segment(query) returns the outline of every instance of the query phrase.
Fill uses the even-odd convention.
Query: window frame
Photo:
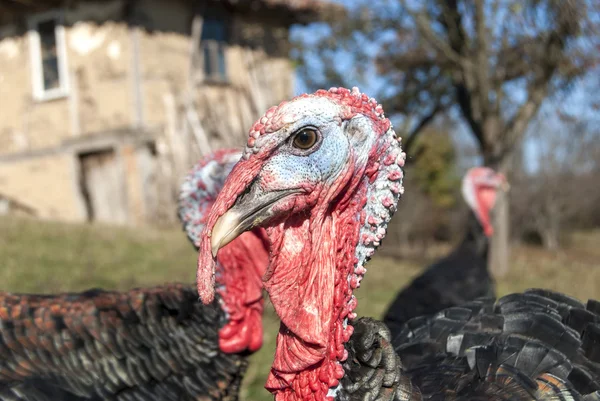
[[[67,97],[69,93],[69,80],[67,56],[66,35],[64,25],[64,11],[60,10],[54,10],[46,12],[30,15],[27,20],[30,54],[31,78],[32,82],[33,98],[37,101],[47,101]],[[39,30],[39,24],[49,20],[54,20],[55,24],[54,35],[55,33],[59,87],[46,90],[44,87],[43,64],[42,57],[41,40]]]
[[[204,76],[207,81],[214,82],[228,82],[227,53],[227,46],[226,42],[209,39],[209,40],[201,40],[201,49],[203,62],[202,67]],[[223,52],[223,65],[224,63],[223,73],[221,73],[220,62],[220,52]],[[210,63],[210,74],[206,67],[206,62]],[[206,53],[210,54],[208,60],[206,60]]]
[[[225,36],[224,40],[209,39],[205,39],[204,35],[200,34],[200,45],[198,49],[201,63],[199,66],[201,68],[204,82],[208,83],[225,84],[230,83],[227,55],[230,41],[231,33],[232,16],[223,12],[215,12],[215,10],[211,10],[202,14],[203,22],[203,30],[207,19],[212,19],[217,21],[223,25]],[[223,56],[224,72],[221,74],[220,70],[220,58],[218,54],[222,52]],[[211,75],[205,68],[208,61],[210,63]],[[205,60],[206,53],[209,53],[209,60]]]

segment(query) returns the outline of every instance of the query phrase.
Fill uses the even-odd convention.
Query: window
[[[204,73],[206,78],[213,81],[227,81],[225,53],[228,34],[228,27],[225,18],[210,15],[206,15],[202,24],[201,44],[203,56],[204,67]]]
[[[62,22],[62,14],[58,12],[51,12],[32,16],[29,21],[29,43],[30,47],[33,94],[34,98],[40,101],[53,99],[66,96],[68,92],[68,78],[66,57],[65,34]]]

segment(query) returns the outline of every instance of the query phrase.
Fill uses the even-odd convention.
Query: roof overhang
[[[193,7],[213,2],[219,2],[224,3],[240,13],[273,15],[286,24],[304,24],[326,20],[332,16],[345,15],[346,10],[341,4],[331,2],[327,0],[206,0],[200,1],[180,0]],[[62,7],[66,8],[73,7],[81,3],[96,3],[110,2],[115,0],[0,0],[0,24],[8,22],[30,14]],[[122,0],[124,4],[136,2],[134,0]]]

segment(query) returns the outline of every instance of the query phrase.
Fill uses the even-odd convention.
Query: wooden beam
[[[69,103],[69,110],[71,126],[71,135],[78,138],[81,134],[80,114],[79,107],[79,86],[78,77],[75,71],[70,71],[70,80]]]
[[[140,128],[144,126],[143,103],[142,82],[140,61],[140,57],[139,53],[140,49],[140,28],[136,26],[129,27],[131,50],[131,69],[130,67],[131,80],[133,123],[133,127]]]

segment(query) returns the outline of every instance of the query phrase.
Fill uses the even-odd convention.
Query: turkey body
[[[403,375],[411,381],[397,392],[396,399],[406,400],[600,400],[600,302],[589,300],[586,306],[572,297],[546,290],[534,289],[500,298],[495,303],[493,299],[480,299],[442,311],[432,317],[419,317],[409,320],[391,340],[402,363]]]
[[[398,333],[402,325],[410,319],[419,316],[431,315],[449,307],[460,305],[480,297],[495,297],[495,283],[487,268],[488,239],[484,234],[481,226],[473,214],[470,214],[467,233],[464,239],[452,253],[427,268],[425,272],[413,280],[407,287],[400,291],[384,315],[384,322],[390,329],[393,335]]]
[[[499,192],[507,189],[508,184],[504,175],[486,167],[473,167],[467,171],[462,180],[461,190],[463,198],[470,209],[465,238],[451,254],[427,268],[425,272],[416,278],[404,289],[399,293],[388,309],[383,319],[394,335],[401,325],[413,317],[433,314],[449,307],[456,306],[480,297],[495,297],[494,282],[488,270],[488,255],[489,241],[494,232],[491,216]]]
[[[219,258],[220,289],[218,302],[210,305],[199,304],[197,291],[191,286],[171,284],[122,292],[113,292],[95,289],[79,293],[51,295],[36,295],[0,293],[0,400],[236,400],[241,380],[247,365],[246,355],[260,347],[262,340],[262,299],[260,289],[260,272],[266,267],[268,256],[259,237],[251,234],[233,243]],[[218,151],[200,160],[187,176],[181,190],[178,213],[188,238],[194,243],[196,232],[204,227],[202,220],[232,167],[239,158],[239,151],[230,149]]]
[[[224,354],[218,347],[218,331],[225,321],[225,315],[221,308],[203,305],[198,302],[197,292],[191,287],[175,284],[136,290],[121,293],[98,290],[49,296],[0,294],[0,400],[196,400],[201,399],[236,400],[241,380],[247,364],[246,358],[238,354]]]

